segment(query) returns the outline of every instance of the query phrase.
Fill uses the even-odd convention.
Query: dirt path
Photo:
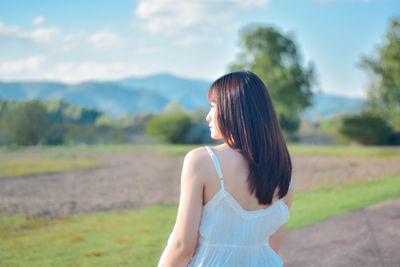
[[[19,176],[0,178],[0,211],[12,214],[23,213],[30,215],[67,215],[65,214],[138,207],[151,204],[168,203],[177,203],[179,196],[179,183],[183,157],[174,157],[155,152],[135,151],[119,151],[117,152],[88,152],[84,156],[93,157],[103,162],[104,166],[96,168],[79,170],[55,174]],[[354,179],[370,179],[395,173],[400,171],[400,158],[374,158],[321,156],[301,156],[295,155],[293,157],[294,173],[296,190],[310,190],[325,185],[333,185]],[[39,157],[42,155],[29,152],[17,153],[1,154],[0,158],[11,157]]]
[[[284,237],[280,252],[284,261],[284,267],[290,267],[304,266],[315,267],[319,266],[332,267],[352,266],[373,267],[396,267],[400,266],[400,198],[329,218],[307,226],[288,232]]]
[[[128,208],[163,202],[170,203],[175,202],[179,193],[178,185],[182,158],[170,157],[155,152],[100,152],[94,157],[105,163],[103,167],[64,172],[55,174],[20,176],[5,178],[0,178],[0,211],[11,213],[21,212],[32,215],[61,215],[73,213]]]

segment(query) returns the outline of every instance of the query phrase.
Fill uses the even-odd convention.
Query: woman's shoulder
[[[185,155],[185,157],[184,161],[187,162],[199,164],[203,164],[201,163],[207,162],[209,156],[208,153],[206,145],[201,147],[198,147],[191,150]]]
[[[192,170],[194,172],[199,176],[208,176],[214,172],[213,168],[213,163],[206,146],[202,146],[191,150],[186,154],[184,161],[184,165],[188,168]]]
[[[208,148],[210,148],[215,152],[218,154],[218,151],[220,151],[224,149],[226,145],[222,144],[221,145],[213,146],[204,146],[195,148],[191,150],[186,154],[185,159],[186,160],[188,160],[199,163],[206,163],[206,164],[210,162],[211,158],[209,153]]]

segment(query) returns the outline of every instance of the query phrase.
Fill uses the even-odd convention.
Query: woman
[[[267,89],[261,80],[254,74],[248,71],[241,71],[228,74],[220,78],[211,85],[207,96],[211,104],[211,108],[206,118],[209,123],[212,139],[222,139],[224,143],[213,148],[203,147],[192,150],[185,156],[181,178],[181,194],[176,222],[158,266],[282,266],[282,260],[277,253],[281,243],[292,200],[291,173],[292,169],[291,160]]]

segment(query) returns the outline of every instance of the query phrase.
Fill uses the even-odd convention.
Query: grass
[[[46,146],[24,147],[0,147],[0,154],[10,153],[25,152],[35,154],[36,158],[30,158],[25,156],[14,159],[4,159],[0,160],[0,178],[6,176],[35,174],[59,172],[82,168],[101,166],[100,162],[91,159],[92,155],[98,152],[138,151],[151,151],[159,153],[163,153],[172,156],[183,156],[190,150],[200,146],[201,145],[176,145],[160,144],[158,145],[86,145],[64,146]],[[292,144],[288,148],[292,155],[317,155],[340,156],[375,157],[400,157],[400,147],[394,147],[337,146],[316,146]]]
[[[342,156],[349,157],[347,156],[370,157],[400,157],[400,147],[390,146],[348,146],[338,145],[334,146],[322,145],[308,145],[292,144],[288,146],[290,154],[313,155],[321,155],[338,156]]]
[[[58,219],[42,218],[28,218],[22,215],[10,216],[0,215],[0,266],[133,266],[154,266],[159,256],[160,250],[168,236],[177,208],[173,206],[151,206],[143,209],[93,213],[76,215]]]
[[[67,157],[55,158],[35,158],[21,157],[19,158],[4,159],[0,160],[0,178],[3,177],[19,175],[27,175],[31,174],[48,173],[61,172],[69,170],[99,166],[101,163],[93,159],[85,158],[71,158]]]
[[[0,266],[146,266],[155,266],[174,224],[177,206],[150,206],[141,209],[71,215],[67,217],[55,219],[45,218],[29,218],[23,215],[8,216],[0,213]],[[286,229],[292,230],[305,225],[339,214],[398,197],[400,197],[400,174],[370,181],[357,181],[350,184],[345,184],[338,188],[321,188],[312,192],[295,193],[289,224]]]
[[[44,146],[22,147],[12,146],[14,147],[0,147],[0,154],[19,152],[29,152],[43,154],[49,154],[57,156],[74,155],[84,152],[88,153],[103,152],[130,151],[151,151],[168,154],[174,156],[182,156],[192,149],[206,145],[182,145],[160,144],[123,144],[119,145],[84,145]],[[388,146],[351,146],[337,145],[333,146],[329,145],[313,145],[289,144],[288,148],[291,154],[316,155],[347,156],[376,157],[400,157],[400,147]],[[217,144],[209,144],[212,146]]]
[[[85,152],[106,152],[129,151],[153,151],[163,153],[170,155],[184,155],[190,150],[197,147],[202,145],[184,145],[162,144],[108,144],[106,145],[73,145],[51,146],[40,146],[20,147],[16,146],[4,147],[0,147],[0,154],[18,152],[45,153],[50,153],[54,155],[58,155],[73,154]]]
[[[0,159],[0,178],[18,175],[42,174],[60,172],[71,170],[100,166],[101,162],[92,159],[95,154],[99,152],[137,151],[150,151],[167,154],[173,156],[180,156],[185,154],[190,150],[199,146],[193,145],[164,145],[87,145],[65,146],[43,146],[21,147],[16,146],[8,147],[0,147],[0,154],[5,154],[12,155],[19,152],[27,153],[28,155],[19,156],[10,158]],[[35,155],[31,158],[29,154]]]
[[[301,192],[295,193],[291,213],[291,218],[287,225],[287,229],[291,230],[340,214],[365,207],[391,199],[400,197],[400,173],[395,175],[384,178],[367,181],[354,181],[335,188],[327,187],[323,187],[311,192]]]

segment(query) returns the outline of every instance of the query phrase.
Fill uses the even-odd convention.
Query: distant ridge
[[[127,112],[133,113],[140,112],[158,112],[163,111],[169,102],[177,100],[188,110],[199,108],[207,108],[209,104],[206,97],[207,92],[211,82],[199,79],[192,79],[181,77],[166,73],[161,73],[142,77],[130,77],[122,79],[110,81],[91,81],[73,84],[58,82],[0,82],[0,97],[21,100],[31,99],[35,98],[40,99],[60,99],[71,102],[74,104],[97,109],[115,116],[120,116]],[[362,98],[351,98],[344,96],[338,96],[318,93],[314,95],[313,101],[314,105],[306,110],[304,114],[309,120],[316,117],[323,118],[332,115],[347,112],[358,112],[361,106]]]
[[[170,100],[178,100],[185,108],[190,109],[207,106],[208,104],[206,97],[207,92],[211,82],[203,80],[179,77],[165,73],[158,74],[142,77],[130,77],[116,82],[127,88],[144,88],[152,91]]]
[[[168,104],[169,100],[149,90],[135,89],[131,89],[125,88],[116,83],[106,82],[85,82],[72,85],[63,83],[41,82],[0,82],[0,97],[8,98],[17,100],[32,99],[59,99],[71,102],[76,105],[95,108],[99,110],[118,117],[126,112],[154,112],[159,111]]]
[[[334,95],[321,93],[314,93],[312,101],[313,105],[305,110],[304,114],[308,121],[312,121],[319,120],[330,116],[335,115],[347,113],[356,113],[360,111],[363,100],[362,98],[354,98],[343,96]]]

